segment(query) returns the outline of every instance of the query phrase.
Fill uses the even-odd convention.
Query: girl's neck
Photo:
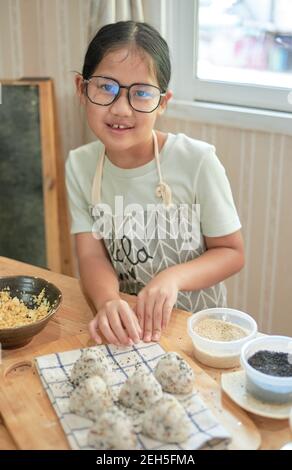
[[[113,152],[106,149],[106,154],[108,158],[114,165],[119,167],[123,169],[131,169],[139,167],[144,165],[148,163],[154,159],[154,153],[153,138],[151,134],[151,138],[142,145],[141,144],[124,151]],[[167,134],[159,131],[155,131],[157,136],[159,152],[160,152],[167,138]]]

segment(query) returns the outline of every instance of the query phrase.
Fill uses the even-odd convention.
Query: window
[[[292,86],[292,0],[221,0],[168,0],[167,4],[169,8],[166,12],[166,35],[173,53],[174,74],[172,84],[177,98],[185,100],[230,104],[248,107],[292,112],[291,90]]]

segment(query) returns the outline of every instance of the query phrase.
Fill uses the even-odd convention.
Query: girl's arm
[[[136,343],[140,341],[141,330],[136,315],[127,302],[121,299],[119,293],[119,282],[103,242],[94,238],[91,233],[80,233],[76,235],[76,247],[79,265],[79,270],[82,284],[85,292],[88,296],[96,309],[96,315],[89,325],[89,330],[92,337],[99,344],[103,341],[97,332],[97,328],[109,343],[117,344],[131,345],[133,341]]]
[[[78,259],[79,269],[82,284],[86,293],[92,302],[97,312],[101,308],[106,301],[120,298],[119,293],[119,285],[117,277],[113,267],[109,259],[106,249],[102,240],[98,240],[93,237],[92,233],[80,233],[76,235],[76,250]]]
[[[244,265],[244,249],[241,231],[234,232],[236,233],[221,237],[204,237],[207,249],[202,255],[195,259],[179,265],[174,266],[166,270],[177,278],[178,290],[199,290],[210,287],[226,279],[241,270]]]

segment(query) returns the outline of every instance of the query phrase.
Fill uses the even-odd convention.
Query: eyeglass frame
[[[117,80],[110,77],[95,75],[91,75],[88,79],[83,78],[83,81],[86,85],[86,95],[90,102],[96,105],[103,106],[109,106],[113,104],[120,96],[121,89],[123,88],[127,90],[127,96],[128,102],[130,106],[134,111],[144,113],[151,113],[155,111],[159,106],[161,102],[161,98],[166,95],[166,92],[162,92],[160,88],[154,85],[153,85],[146,83],[134,83],[128,86],[124,85],[121,85]],[[89,81],[93,78],[102,78],[106,79],[111,80],[117,83],[119,87],[119,90],[117,94],[111,102],[107,104],[103,104],[97,103],[91,100],[88,94],[88,84],[91,82]],[[144,111],[138,110],[132,106],[132,105],[130,101],[130,88],[137,85],[148,86],[150,86],[159,90],[160,94],[159,100],[157,105],[153,110],[149,111]]]

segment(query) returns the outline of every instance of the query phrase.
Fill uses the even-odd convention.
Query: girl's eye
[[[118,86],[114,84],[103,84],[99,87],[104,91],[111,94],[116,95],[118,92]]]
[[[149,91],[141,90],[136,90],[135,92],[135,96],[138,98],[152,98],[152,96],[150,92]]]

